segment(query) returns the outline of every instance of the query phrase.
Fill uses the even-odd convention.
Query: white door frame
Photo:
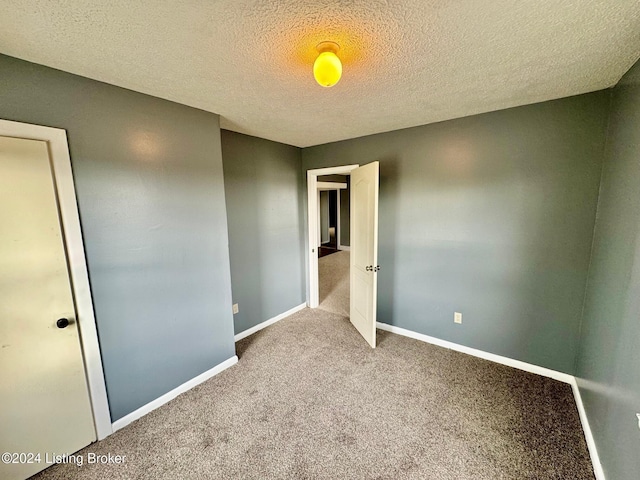
[[[341,219],[340,214],[341,203],[340,205],[341,190],[339,188],[336,192],[336,246],[337,250],[341,250],[340,237],[341,232],[340,223]]]
[[[84,362],[95,426],[97,439],[103,439],[112,433],[112,427],[96,326],[82,236],[66,134],[65,129],[60,129],[4,120],[0,120],[0,136],[38,140],[47,142],[58,201],[60,215],[76,311]]]
[[[309,296],[307,304],[310,308],[316,308],[319,304],[318,252],[318,239],[319,205],[318,198],[318,182],[317,177],[325,175],[349,175],[352,170],[359,167],[359,165],[348,165],[317,169],[307,170],[308,210],[308,237],[309,241],[308,250],[308,266]]]

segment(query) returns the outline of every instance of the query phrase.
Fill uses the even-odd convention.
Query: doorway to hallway
[[[318,177],[317,185],[318,193],[318,258],[328,255],[333,254],[341,250],[349,250],[350,222],[350,206],[349,175],[325,175]]]
[[[322,245],[321,212],[319,189],[322,183],[318,180],[324,175],[350,175],[349,212],[349,237],[350,249],[348,275],[349,281],[349,304],[348,319],[373,349],[376,345],[377,272],[381,269],[377,263],[379,162],[375,161],[361,167],[354,165],[307,170],[308,242],[308,276],[309,286],[308,307],[313,308],[320,306],[320,260],[334,257],[337,253],[320,258],[319,249]],[[340,235],[338,227],[336,235],[339,243]]]

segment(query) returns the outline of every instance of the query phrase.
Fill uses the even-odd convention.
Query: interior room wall
[[[228,216],[233,302],[239,304],[239,312],[234,315],[235,333],[239,333],[282,313],[305,302],[303,247],[304,231],[306,227],[301,209],[303,192],[300,165],[300,148],[228,131],[222,129],[222,145],[226,199]]]
[[[111,414],[114,421],[233,356],[234,350],[227,228],[218,115],[213,114],[42,66],[0,55],[0,118],[66,129],[69,145]]]
[[[626,480],[637,479],[640,471],[640,432],[636,413],[640,413],[640,350],[637,345],[640,338],[640,61],[627,73],[613,90],[607,141],[590,270],[586,298],[577,368],[578,385],[607,479]]]
[[[604,91],[302,149],[302,170],[380,161],[379,259],[378,320],[420,333],[571,374],[574,369],[595,216],[606,129],[609,92]],[[463,325],[453,324],[454,311],[463,313]]]

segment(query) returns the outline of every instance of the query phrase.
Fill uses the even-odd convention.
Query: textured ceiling
[[[268,0],[65,0],[4,0],[0,17],[0,52],[221,114],[223,128],[304,147],[612,87],[640,55],[640,0],[313,0],[278,1]],[[341,82],[331,89],[320,88],[311,76],[316,44],[325,40],[338,42],[345,70]]]

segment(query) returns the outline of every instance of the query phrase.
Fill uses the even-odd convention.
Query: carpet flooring
[[[345,317],[322,309],[305,309],[237,343],[239,363],[80,453],[127,455],[124,465],[55,465],[34,478],[41,479],[366,479],[594,479],[571,388],[567,384],[379,330],[377,349],[370,349]]]
[[[348,317],[350,305],[349,302],[349,285],[350,251],[339,251],[331,255],[323,257],[318,259],[319,283],[319,307],[324,310]]]

